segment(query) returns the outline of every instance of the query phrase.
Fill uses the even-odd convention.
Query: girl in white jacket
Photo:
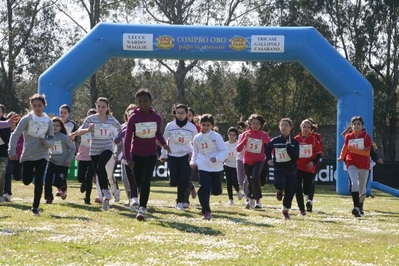
[[[190,166],[194,169],[197,165],[199,176],[199,185],[198,196],[202,209],[203,219],[207,220],[211,220],[210,199],[210,192],[213,195],[218,195],[222,194],[222,183],[223,163],[227,157],[228,153],[228,150],[221,135],[212,130],[214,123],[214,117],[210,114],[203,114],[200,120],[201,132],[194,137],[193,144],[193,155],[190,162]]]

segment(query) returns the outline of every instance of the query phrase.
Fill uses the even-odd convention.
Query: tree
[[[87,34],[88,31],[96,26],[100,21],[109,21],[120,22],[126,20],[127,14],[136,7],[138,1],[132,0],[119,1],[119,0],[112,1],[96,0],[73,0],[67,1],[65,0],[58,4],[57,5],[58,10],[66,16],[69,20],[73,22],[76,28],[81,30],[82,34]],[[98,80],[95,73],[90,78],[89,82],[91,104],[94,108],[99,93],[98,86]],[[87,29],[84,25],[84,18],[89,19],[89,28]],[[78,10],[78,17],[75,16],[76,10]],[[88,15],[86,17],[82,14]]]
[[[258,1],[242,0],[223,0],[203,1],[191,0],[187,1],[183,0],[177,0],[173,1],[167,0],[150,0],[152,1],[142,0],[143,7],[146,11],[149,18],[157,23],[177,25],[221,25],[225,26],[234,25],[248,25],[251,20],[251,16],[259,5]],[[176,84],[177,100],[182,103],[187,103],[185,92],[186,88],[185,81],[188,72],[198,65],[200,61],[196,60],[187,63],[183,60],[179,60],[176,64],[169,61],[158,60],[160,64],[164,66],[174,76]]]
[[[328,14],[333,26],[336,30],[335,35],[337,39],[338,47],[342,49],[346,58],[368,79],[373,86],[374,90],[374,127],[377,135],[381,135],[385,158],[389,160],[396,160],[396,131],[398,119],[397,104],[398,77],[399,57],[398,53],[399,41],[399,26],[397,23],[399,16],[399,2],[394,0],[381,1],[375,0],[358,1],[342,0],[330,0],[325,2],[325,9]]]
[[[2,2],[0,10],[0,29],[1,33],[0,42],[0,71],[1,75],[0,88],[2,92],[0,95],[0,99],[10,110],[21,111],[21,107],[16,95],[21,93],[17,90],[24,90],[28,80],[43,68],[37,66],[48,66],[60,53],[55,35],[58,31],[58,23],[54,20],[55,14],[52,1],[41,1],[37,0],[21,1],[14,1],[8,0]],[[22,86],[18,86],[19,81]]]

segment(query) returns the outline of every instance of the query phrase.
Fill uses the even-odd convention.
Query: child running
[[[91,159],[96,174],[99,180],[99,184],[103,194],[102,205],[102,210],[108,211],[110,207],[109,199],[111,199],[111,194],[108,185],[108,178],[106,168],[105,169],[107,163],[111,158],[113,154],[113,142],[112,133],[115,128],[118,132],[121,127],[120,123],[110,114],[109,100],[104,97],[100,97],[96,102],[96,109],[97,113],[86,118],[81,127],[76,131],[70,134],[72,138],[83,135],[90,132],[91,133],[90,152]]]
[[[338,161],[341,162],[345,160],[346,168],[347,166],[350,182],[350,191],[351,191],[354,208],[352,210],[352,214],[356,217],[360,217],[364,215],[363,211],[363,207],[366,196],[366,188],[370,167],[370,151],[372,144],[371,138],[367,133],[364,127],[364,122],[362,116],[354,116],[351,120],[351,124],[352,132],[346,135],[345,136],[345,140]]]
[[[126,160],[122,154],[121,163],[121,171],[122,179],[127,197],[130,200],[127,204],[130,208],[131,211],[135,211],[139,206],[138,195],[138,191],[135,179],[134,178],[132,169],[128,166]],[[122,126],[122,128],[118,135],[114,138],[114,142],[116,145],[116,149],[114,155],[118,157],[122,153],[126,130],[127,122],[129,118],[133,113],[134,109],[136,108],[136,104],[130,104],[126,109],[124,114],[124,118],[125,122]]]
[[[266,160],[269,166],[274,166],[274,185],[276,189],[276,197],[278,201],[283,200],[282,209],[282,213],[283,219],[287,220],[290,219],[289,211],[291,207],[293,198],[296,192],[297,172],[297,165],[296,163],[299,157],[299,143],[291,136],[291,132],[293,129],[293,121],[289,118],[282,118],[279,123],[279,128],[282,135],[272,138],[271,140],[266,146]]]
[[[39,205],[43,190],[43,178],[49,157],[49,150],[55,145],[54,136],[53,123],[46,113],[43,112],[46,105],[46,100],[44,94],[34,94],[29,100],[32,111],[27,114],[26,116],[22,117],[15,130],[11,135],[8,152],[10,160],[17,160],[18,158],[16,151],[17,142],[22,133],[24,136],[24,145],[20,160],[23,165],[23,174],[22,178],[25,185],[29,185],[35,176],[34,198],[31,212],[35,215],[39,215]]]
[[[306,202],[307,211],[311,212],[312,211],[314,191],[315,188],[314,183],[316,172],[317,165],[320,159],[321,155],[321,147],[316,135],[311,133],[314,128],[314,126],[312,122],[306,119],[302,121],[300,127],[301,131],[295,138],[299,143],[299,158],[297,162],[297,181],[296,198],[299,210],[302,216],[306,215],[304,200],[302,194],[306,195],[308,199],[307,204]]]
[[[11,131],[10,127],[6,128],[0,129],[0,203],[4,202],[3,193],[4,195],[5,181],[5,175],[8,159],[8,145],[10,137]],[[0,104],[0,120],[5,122],[6,118],[4,116],[4,114],[5,108],[3,104]]]
[[[245,199],[244,208],[249,209],[250,209],[249,195],[248,186],[248,179],[245,173],[243,160],[243,156],[245,151],[245,145],[242,150],[237,154],[236,161],[237,178],[238,180],[239,186],[241,186],[244,194]],[[249,129],[248,124],[247,122],[241,121],[238,124],[239,131],[240,133],[237,139],[241,139],[242,133],[247,130]]]
[[[50,152],[50,159],[48,163],[46,176],[45,181],[45,196],[46,204],[51,204],[54,199],[52,192],[53,178],[55,175],[54,182],[54,186],[56,186],[61,195],[60,196],[62,200],[65,200],[67,196],[67,183],[66,179],[68,174],[68,170],[71,162],[75,154],[76,148],[75,144],[70,140],[68,136],[67,131],[61,119],[57,117],[52,118],[54,130],[54,137],[55,143]]]
[[[80,191],[81,193],[85,193],[84,202],[85,204],[89,205],[91,204],[90,200],[92,188],[93,180],[95,173],[93,165],[91,161],[90,151],[91,137],[91,133],[87,133],[82,135],[76,158],[78,162],[77,170],[78,178],[78,182],[81,182]],[[96,114],[96,109],[92,108],[87,112],[87,117]]]
[[[228,150],[228,155],[224,163],[224,170],[226,178],[226,184],[228,195],[229,200],[228,205],[234,205],[233,194],[233,186],[236,192],[238,200],[240,200],[244,197],[240,190],[238,182],[236,165],[237,155],[237,144],[238,130],[234,127],[230,127],[228,130],[228,138],[229,140],[225,142],[226,146]]]
[[[222,194],[222,184],[223,162],[227,158],[228,150],[220,134],[212,130],[214,123],[214,117],[210,114],[203,114],[200,120],[201,132],[194,137],[193,144],[193,155],[190,162],[191,169],[198,167],[199,181],[198,197],[202,208],[203,219],[208,220],[212,218],[210,206],[210,194],[214,195],[218,195]]]
[[[24,140],[23,138],[23,134],[21,134],[17,142],[16,146],[16,150],[17,160],[8,160],[6,169],[5,174],[4,200],[4,201],[9,202],[11,202],[12,188],[12,176],[16,181],[20,181],[22,177],[22,165],[20,162],[20,158],[22,153]],[[15,129],[19,122],[19,120],[17,121],[12,122],[11,127],[11,134]],[[7,114],[6,118],[6,120],[17,114],[15,112],[11,112]]]
[[[168,155],[165,149],[162,150],[161,161],[163,162],[168,161],[168,166],[170,173],[170,177],[169,182],[171,187],[177,187],[176,209],[180,210],[184,210],[183,204],[187,187],[189,184],[189,178],[191,170],[189,162],[190,162],[192,154],[192,142],[194,137],[197,133],[197,129],[187,118],[188,109],[186,105],[180,104],[174,106],[172,112],[175,118],[173,121],[167,124],[164,133],[164,137],[173,153]]]
[[[270,141],[270,139],[267,133],[261,130],[265,122],[264,118],[260,115],[256,114],[252,114],[248,119],[249,130],[243,132],[237,146],[237,151],[240,152],[245,147],[243,158],[244,167],[245,173],[248,178],[249,184],[249,189],[250,207],[258,209],[262,207],[260,200],[262,196],[260,178],[260,174],[263,168],[265,159],[265,152],[264,148],[266,144]]]
[[[162,118],[151,105],[152,103],[152,94],[146,89],[140,89],[135,95],[138,107],[134,109],[133,113],[128,120],[126,129],[124,147],[124,156],[130,168],[133,169],[135,179],[137,186],[140,191],[140,197],[139,201],[140,205],[136,218],[138,221],[144,221],[147,210],[147,205],[150,193],[151,179],[153,175],[153,171],[158,157],[157,153],[156,138],[160,143],[164,149],[171,153],[171,151],[166,143],[161,131],[162,122]]]

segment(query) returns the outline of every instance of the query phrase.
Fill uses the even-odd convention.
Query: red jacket
[[[237,146],[237,151],[240,152],[245,148],[243,159],[244,164],[253,165],[258,162],[264,162],[265,158],[265,146],[270,140],[270,138],[266,132],[260,130],[256,131],[249,129],[242,134]],[[246,138],[246,134],[250,134],[248,140]]]

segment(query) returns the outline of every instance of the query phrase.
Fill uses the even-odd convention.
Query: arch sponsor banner
[[[162,35],[158,36],[150,33],[124,33],[123,35],[122,42],[123,50],[128,51],[154,51],[158,50],[171,51],[208,52],[230,52],[234,53],[239,52],[262,53],[284,53],[285,41],[285,35],[251,35],[247,36],[231,35],[225,35],[221,34],[215,35],[190,35],[186,34],[178,35]]]

